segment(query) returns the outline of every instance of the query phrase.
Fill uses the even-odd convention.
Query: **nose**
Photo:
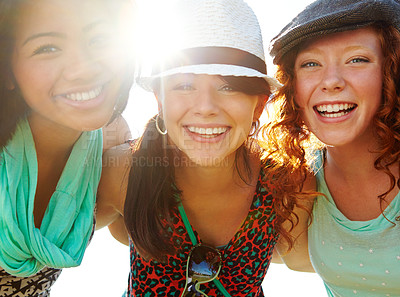
[[[336,65],[330,65],[325,68],[325,70],[322,75],[321,88],[322,86],[323,91],[328,91],[330,92],[335,91],[339,91],[343,89],[345,85],[345,81],[342,75],[340,68]]]
[[[195,103],[195,114],[198,115],[205,117],[211,117],[217,114],[219,108],[218,105],[218,97],[215,91],[211,89],[203,89],[200,93],[195,100],[194,105]]]
[[[91,54],[89,50],[82,47],[78,47],[70,51],[70,53],[66,56],[65,67],[63,73],[64,78],[69,81],[90,81],[97,77],[101,72],[101,66],[100,59]]]

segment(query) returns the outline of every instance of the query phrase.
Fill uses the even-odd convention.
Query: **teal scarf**
[[[102,141],[102,130],[83,132],[75,144],[45,213],[40,229],[35,227],[33,213],[38,173],[38,167],[34,141],[27,119],[20,122],[13,137],[9,142],[0,152],[0,267],[10,274],[22,277],[33,275],[45,267],[60,268],[78,266],[81,262],[93,229],[93,219],[96,193],[101,173]]]

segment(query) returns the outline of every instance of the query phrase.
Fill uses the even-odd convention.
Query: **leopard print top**
[[[223,259],[223,263],[219,278],[222,284],[231,296],[241,296],[264,297],[261,285],[270,263],[273,249],[278,238],[278,234],[274,227],[276,222],[276,215],[273,208],[272,186],[262,180],[262,175],[260,175],[251,207],[246,219],[231,241],[224,247],[219,249]],[[169,255],[166,263],[161,263],[154,261],[145,261],[137,252],[131,242],[130,246],[131,264],[127,296],[131,297],[170,296],[180,296],[185,286],[185,278],[187,257],[192,247],[191,241],[179,213],[177,208],[172,211],[174,230],[172,238],[177,250],[176,255]],[[223,296],[212,281],[199,287],[209,296]],[[195,229],[194,230],[198,242],[202,242]]]

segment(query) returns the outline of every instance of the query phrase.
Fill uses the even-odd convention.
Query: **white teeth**
[[[321,116],[325,117],[334,118],[342,116],[348,113],[355,107],[356,107],[356,104],[346,103],[344,104],[332,104],[320,105],[316,107],[316,109],[319,113]]]
[[[342,116],[343,116],[349,112],[340,112],[340,113],[324,114],[322,114],[322,116],[330,118],[336,118]]]
[[[199,134],[203,137],[214,137],[226,132],[228,128],[224,127],[206,128],[195,127],[193,126],[188,126],[187,128],[190,132],[194,133]]]
[[[69,99],[71,100],[78,101],[85,101],[93,99],[100,95],[101,92],[103,88],[103,86],[101,86],[87,92],[73,93],[65,94],[64,96]]]

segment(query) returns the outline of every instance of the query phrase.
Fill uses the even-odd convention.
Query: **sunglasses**
[[[200,285],[206,283],[213,281],[218,275],[221,269],[222,263],[222,258],[220,253],[217,249],[201,244],[196,244],[191,250],[188,257],[186,271],[186,282],[184,290],[180,297],[188,297],[203,296],[208,297],[205,293],[200,290]]]

